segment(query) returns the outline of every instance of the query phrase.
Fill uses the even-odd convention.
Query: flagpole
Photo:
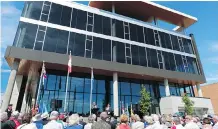
[[[69,72],[71,72],[68,70],[68,73],[67,73],[67,81],[66,81],[65,104],[64,104],[64,112],[66,112],[66,106],[67,106],[68,77],[69,78]],[[71,51],[70,51],[70,58],[71,58]],[[69,62],[68,63],[69,63]],[[69,67],[69,66],[68,67]],[[71,67],[71,66],[70,67]],[[69,69],[69,68],[68,68]]]
[[[93,68],[91,66],[91,83],[90,96],[90,114],[91,116],[91,112],[92,102],[92,97],[93,83],[93,78],[94,80],[93,73]]]
[[[36,102],[38,105],[39,93],[40,95],[41,84],[43,72],[44,63],[44,59],[43,62],[43,63],[41,71],[40,79],[38,87],[38,90]]]

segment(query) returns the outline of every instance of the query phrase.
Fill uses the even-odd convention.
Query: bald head
[[[107,121],[105,120],[109,117],[108,116],[106,112],[102,112],[100,115],[100,117],[101,119]]]

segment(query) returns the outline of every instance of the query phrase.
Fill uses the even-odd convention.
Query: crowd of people
[[[20,113],[17,111],[13,111],[8,108],[5,112],[1,112],[0,116],[1,122],[1,129],[218,129],[218,116],[214,115],[215,116],[208,115],[201,118],[188,115],[182,117],[178,115],[161,115],[153,114],[149,116],[145,116],[141,119],[138,114],[133,114],[130,116],[123,114],[119,117],[116,117],[108,115],[108,112],[101,112],[100,117],[97,117],[94,113],[87,118],[83,118],[77,114],[64,114],[57,111],[53,111],[50,113],[45,112],[41,114],[39,113],[34,114],[34,115],[26,113],[24,114]]]

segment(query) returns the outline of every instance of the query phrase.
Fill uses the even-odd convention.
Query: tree
[[[194,102],[191,100],[190,99],[187,95],[186,93],[182,98],[183,104],[184,102],[185,113],[188,115],[192,115],[194,110],[193,108]]]
[[[143,112],[143,115],[150,113],[148,111],[151,105],[151,102],[150,93],[146,91],[146,89],[142,84],[141,86],[141,92],[140,90],[141,97],[139,102],[140,106],[140,110],[142,114]]]

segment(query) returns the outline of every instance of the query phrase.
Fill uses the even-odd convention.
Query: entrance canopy
[[[115,13],[119,14],[133,18],[147,22],[151,22],[154,17],[159,20],[160,20],[179,26],[176,30],[177,31],[181,30],[181,27],[187,28],[196,22],[197,22],[197,18],[183,13],[169,8],[152,2],[146,1],[90,1],[89,4],[89,6],[104,10],[111,11],[112,11],[112,4],[114,4],[115,8]]]

